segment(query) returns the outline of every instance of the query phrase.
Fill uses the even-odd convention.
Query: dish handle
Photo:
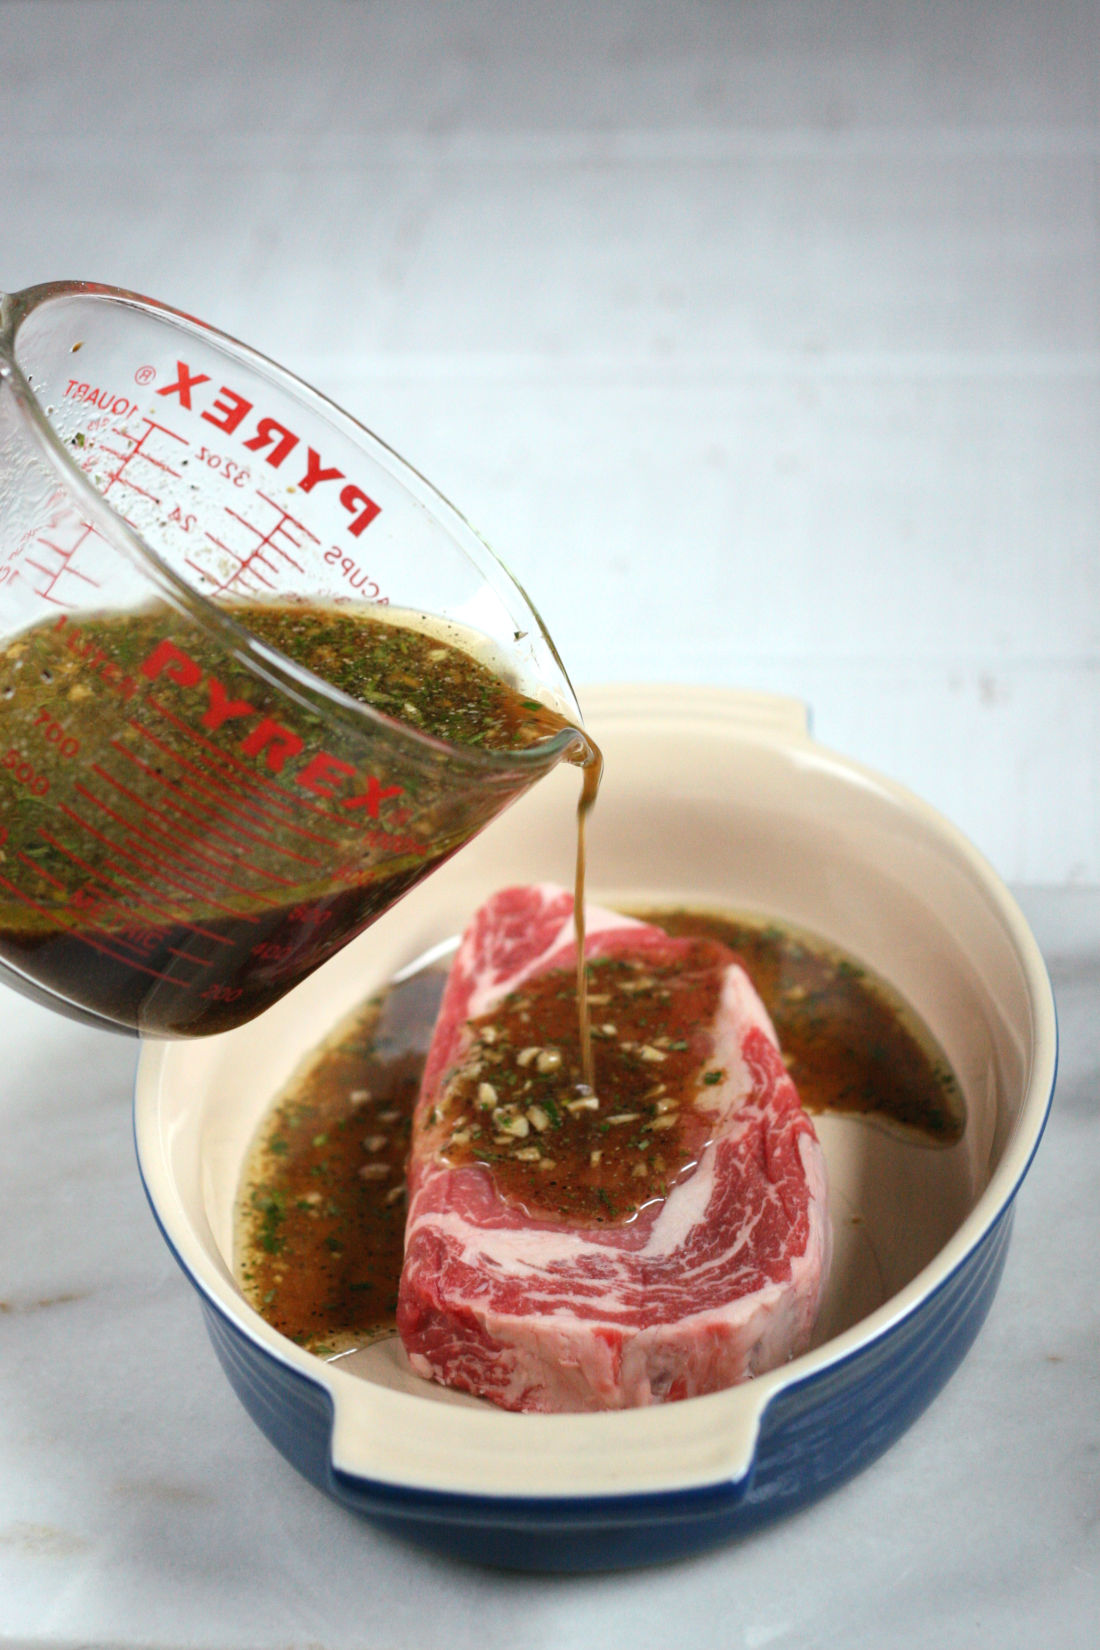
[[[431,1402],[330,1369],[329,1387],[333,1403],[329,1465],[345,1486],[366,1480],[399,1482],[405,1486],[509,1504],[516,1500],[582,1501],[607,1508],[621,1496],[650,1502],[651,1511],[670,1498],[701,1496],[733,1505],[743,1500],[751,1488],[764,1415],[781,1371],[690,1403],[662,1404],[610,1414],[545,1415],[508,1413],[464,1400]],[[350,1379],[358,1390],[344,1390]]]

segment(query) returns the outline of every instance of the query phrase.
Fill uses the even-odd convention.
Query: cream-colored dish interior
[[[883,1328],[960,1259],[978,1234],[992,1177],[1012,1192],[1040,1130],[1053,1072],[1054,1019],[1041,961],[1011,899],[965,842],[914,799],[824,751],[806,737],[802,709],[788,701],[704,690],[610,688],[583,696],[589,728],[605,750],[606,779],[589,831],[589,894],[604,904],[690,904],[767,914],[815,931],[849,951],[898,989],[934,1034],[960,1079],[969,1113],[965,1137],[951,1150],[915,1145],[868,1123],[829,1116],[817,1120],[828,1163],[836,1253],[811,1359],[829,1359]],[[260,1118],[285,1081],[346,1013],[399,970],[457,932],[491,890],[519,881],[572,881],[579,774],[563,766],[337,958],[259,1020],[223,1037],[147,1048],[139,1075],[138,1136],[145,1177],[166,1229],[197,1279],[258,1337],[330,1384],[338,1397],[337,1444],[359,1470],[440,1487],[532,1490],[544,1438],[547,1471],[561,1490],[622,1488],[589,1423],[632,1429],[656,1448],[674,1439],[685,1460],[675,1472],[665,1453],[638,1453],[639,1484],[696,1481],[748,1465],[761,1405],[798,1364],[730,1393],[667,1408],[663,1417],[506,1417],[417,1379],[392,1341],[325,1367],[274,1335],[241,1301],[232,1280],[233,1210],[241,1164]],[[479,1430],[519,1423],[533,1450],[514,1486],[501,1463],[476,1467]],[[439,1410],[475,1430],[424,1433],[426,1414]],[[577,1460],[571,1477],[563,1430],[569,1426]],[[697,1422],[672,1413],[717,1405]]]

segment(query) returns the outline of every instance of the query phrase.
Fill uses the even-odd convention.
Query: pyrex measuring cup
[[[305,613],[429,616],[432,636],[466,643],[521,689],[579,727],[578,706],[550,639],[524,595],[457,513],[411,469],[345,414],[274,364],[194,319],[138,296],[88,283],[39,286],[0,300],[0,978],[77,1017],[148,1034],[187,1035],[220,1030],[257,1014],[373,920],[578,743],[576,728],[565,725],[527,749],[490,751],[429,736],[401,717],[358,703],[248,630],[255,604],[294,603]]]

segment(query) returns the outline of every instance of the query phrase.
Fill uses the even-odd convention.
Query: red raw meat
[[[713,1135],[694,1170],[629,1222],[591,1227],[537,1218],[499,1195],[490,1169],[480,1164],[447,1165],[424,1144],[425,1122],[471,1042],[467,1022],[485,1013],[527,978],[574,964],[573,898],[565,889],[546,885],[508,889],[492,897],[474,916],[454,960],[426,1066],[413,1132],[405,1254],[397,1326],[416,1372],[518,1411],[582,1411],[634,1406],[710,1393],[776,1366],[808,1347],[832,1248],[822,1151],[782,1060],[768,1015],[743,969],[730,955],[711,1035],[711,1059],[722,1064],[724,1080],[704,1093]],[[609,911],[589,907],[586,956],[617,955],[667,961],[691,943]]]

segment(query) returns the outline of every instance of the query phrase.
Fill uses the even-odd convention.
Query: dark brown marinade
[[[873,1115],[911,1131],[933,1144],[950,1145],[960,1140],[966,1123],[961,1090],[943,1055],[918,1030],[914,1016],[888,987],[836,948],[787,926],[694,911],[637,912],[672,934],[707,936],[725,945],[738,956],[770,1013],[790,1072],[807,1111]]]
[[[237,1269],[251,1303],[281,1332],[321,1353],[361,1344],[392,1329],[403,1247],[405,1158],[423,1062],[442,989],[442,975],[429,972],[393,988],[324,1051],[270,1113],[241,1189]],[[947,1146],[960,1139],[965,1124],[961,1092],[945,1062],[884,985],[826,942],[779,925],[701,911],[634,911],[670,932],[717,941],[739,955],[766,1004],[807,1110],[859,1113],[897,1124],[916,1141]],[[614,1024],[599,964],[591,970],[596,1071],[621,1112],[638,1109],[623,1098],[640,1092],[643,1067],[675,1094],[674,1072],[695,1072],[699,1092],[714,1069],[703,1048],[667,1049],[667,1060],[639,1062],[623,1073],[635,1087],[611,1090],[606,1024]],[[675,1145],[680,1129],[656,1131],[666,1138],[631,1157],[629,1143],[655,1134],[636,1123],[611,1126],[589,1150],[600,1150],[616,1127],[625,1131],[611,1150],[623,1168],[646,1161],[645,1193],[631,1186],[617,1217],[630,1218],[631,1206],[689,1169],[704,1136]],[[562,974],[536,1036],[520,1047],[558,1048],[577,1060],[576,997]],[[505,1148],[490,1139],[484,1150],[512,1163],[486,1162],[502,1190],[526,1162],[514,1154],[535,1142],[547,1156],[554,1129],[538,1129]],[[614,1218],[586,1176],[578,1131],[573,1158],[581,1162],[581,1185],[569,1195],[597,1221]],[[527,1023],[515,999],[509,1008],[517,1034]],[[385,1151],[368,1151],[366,1141],[386,1131]],[[364,1165],[384,1161],[388,1172],[360,1176]],[[394,1110],[400,1115],[375,1129],[371,1119]],[[660,1008],[661,985],[650,995],[649,1014]],[[637,1030],[663,1036],[643,1016]],[[531,1159],[522,1172],[550,1176]],[[580,1110],[590,1130],[596,1113]],[[560,1082],[560,1069],[542,1075]]]
[[[283,1335],[322,1354],[365,1343],[393,1327],[405,1225],[405,1176],[413,1106],[446,975],[435,971],[418,974],[370,1003],[316,1059],[269,1113],[247,1167],[238,1200],[237,1235],[240,1279],[249,1302]]]

